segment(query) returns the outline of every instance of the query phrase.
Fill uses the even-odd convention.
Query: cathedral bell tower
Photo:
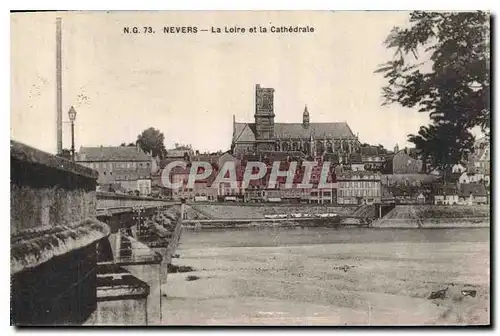
[[[256,105],[254,119],[255,117],[255,124],[256,142],[257,150],[273,150],[274,146],[274,117],[275,117],[273,104],[274,96],[274,88],[261,88],[258,83],[256,86]]]
[[[309,124],[310,120],[308,109],[306,104],[305,107],[303,114],[303,126],[305,129],[309,128]]]

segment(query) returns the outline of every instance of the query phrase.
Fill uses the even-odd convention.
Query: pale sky
[[[382,144],[391,150],[397,142],[400,147],[406,145],[406,134],[417,132],[420,125],[428,124],[428,115],[396,105],[382,108],[381,88],[385,83],[381,75],[373,73],[378,65],[390,59],[393,53],[384,47],[383,42],[392,27],[406,24],[408,14],[404,12],[317,12],[125,12],[29,13],[11,14],[11,138],[52,153],[56,153],[56,107],[55,16],[61,16],[63,23],[63,121],[68,121],[67,112],[72,104],[78,112],[75,128],[76,149],[82,146],[117,145],[134,141],[141,131],[151,126],[158,128],[165,134],[165,146],[170,149],[175,142],[189,144],[201,151],[228,150],[231,142],[233,113],[239,122],[253,122],[255,84],[275,89],[275,122],[301,122],[304,105],[308,106],[311,122],[346,121],[363,142]],[[213,34],[199,30],[236,25],[240,27],[298,25],[314,27],[315,33],[291,34]],[[198,34],[163,34],[163,26],[198,26]],[[123,26],[151,26],[156,34],[123,34]],[[63,126],[63,148],[70,148],[70,126],[66,122]]]

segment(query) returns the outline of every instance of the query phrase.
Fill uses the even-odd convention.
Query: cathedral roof
[[[255,141],[255,124],[251,123],[234,123],[234,127],[233,142],[251,142]]]
[[[347,138],[356,138],[347,123],[343,122],[334,122],[332,123],[310,123],[308,128],[304,128],[303,123],[274,123],[274,132],[275,138],[286,139],[296,139],[300,138],[307,139],[311,137],[311,135],[316,138],[338,138],[342,137]],[[233,142],[250,142],[255,141],[255,123],[235,123],[234,125],[235,131],[233,137]]]

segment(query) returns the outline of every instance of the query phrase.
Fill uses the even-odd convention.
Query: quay
[[[318,218],[314,217],[310,218],[263,218],[250,219],[246,218],[241,219],[209,219],[187,220],[183,220],[183,227],[188,228],[217,228],[240,227],[244,227],[264,225],[278,226],[282,227],[301,226],[308,226],[339,227],[346,226],[369,227],[372,221],[371,218],[363,216],[336,216],[338,217],[322,218]]]

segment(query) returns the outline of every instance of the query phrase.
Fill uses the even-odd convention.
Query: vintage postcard
[[[11,13],[11,196],[10,241],[11,326],[66,325],[97,326],[416,326],[491,325],[490,243],[491,178],[490,159],[490,13],[481,11],[441,12],[411,11],[67,11]]]

